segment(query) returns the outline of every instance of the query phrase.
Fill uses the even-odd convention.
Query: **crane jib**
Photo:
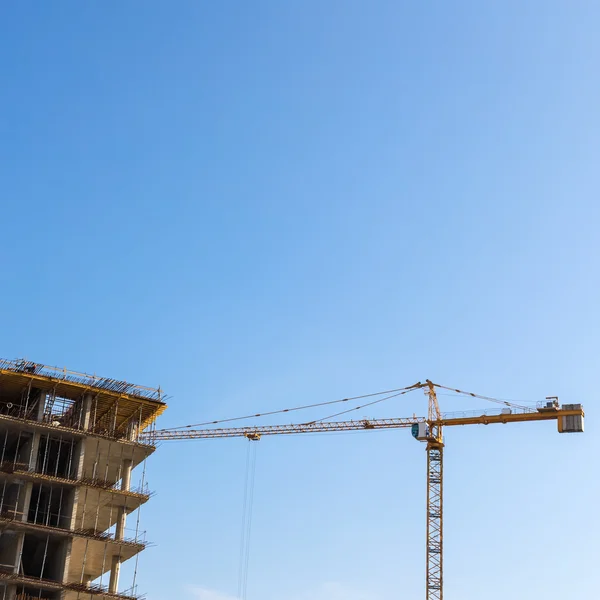
[[[566,405],[555,410],[536,409],[518,411],[503,409],[499,411],[448,413],[444,414],[440,420],[430,421],[425,417],[394,418],[382,419],[367,419],[352,421],[330,422],[314,422],[299,424],[241,427],[228,428],[160,430],[143,434],[144,439],[150,441],[163,441],[189,439],[209,439],[231,437],[241,437],[311,433],[322,433],[344,431],[377,430],[410,427],[413,437],[424,442],[431,439],[431,430],[435,427],[440,427],[477,424],[481,425],[550,420],[557,420],[560,433],[583,432],[584,414],[581,405]]]

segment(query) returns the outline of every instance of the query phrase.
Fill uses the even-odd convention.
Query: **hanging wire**
[[[525,410],[530,410],[531,407],[524,406],[516,403],[520,401],[515,401],[504,399],[500,399],[464,391],[459,389],[449,387],[438,384],[432,384],[439,389],[443,389],[463,395],[496,403],[511,407],[519,408]]]
[[[250,482],[250,489],[248,507],[248,520],[246,536],[246,541],[245,572],[242,600],[247,600],[247,593],[249,574],[249,563],[250,557],[251,537],[255,483],[256,459],[258,445],[256,443],[252,443],[253,449],[252,447]]]
[[[238,591],[237,596],[241,599],[243,587],[243,576],[245,552],[246,521],[247,517],[248,489],[248,485],[250,469],[250,462],[251,444],[247,443],[246,462],[244,476],[244,492],[243,501],[242,520],[240,540],[240,550],[238,570]]]
[[[140,553],[138,552],[136,555],[135,565],[132,584],[132,594],[136,594],[136,583],[138,570],[139,558]],[[141,504],[137,510],[137,515],[135,535],[135,541],[138,542],[141,512]],[[141,481],[141,488],[142,494],[146,483],[146,472],[147,458],[144,458],[143,465],[143,471]]]
[[[405,388],[404,391],[389,395],[385,397],[347,410],[324,417],[320,419],[304,423],[304,425],[308,425],[325,421],[329,419],[343,415],[364,408],[377,404],[390,399],[396,397],[407,394],[413,391],[422,387],[420,383],[410,388]]]
[[[241,600],[246,600],[247,594],[250,552],[250,545],[254,497],[254,487],[256,464],[257,444],[249,440],[246,457],[246,467],[244,483],[244,496],[239,559],[238,578],[238,598]]]
[[[357,396],[330,401],[277,410],[249,415],[206,422],[157,430],[157,432],[198,427],[242,420],[273,415],[319,407],[358,400],[388,394],[394,394],[397,392],[409,391],[423,386],[422,382],[418,382],[411,386]]]

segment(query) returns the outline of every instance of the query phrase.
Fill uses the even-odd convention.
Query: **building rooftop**
[[[142,431],[154,423],[156,419],[167,407],[164,401],[164,394],[160,388],[152,388],[113,379],[52,367],[22,359],[12,360],[0,359],[0,412],[11,413],[2,409],[11,408],[16,404],[23,405],[22,399],[25,390],[33,388],[37,390],[46,391],[59,401],[56,404],[63,412],[56,411],[57,416],[63,416],[68,413],[69,406],[86,394],[93,395],[95,420],[99,422],[103,415],[110,415],[112,430],[117,431],[125,427],[134,417],[139,423]]]

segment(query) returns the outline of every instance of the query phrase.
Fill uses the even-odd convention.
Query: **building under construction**
[[[123,382],[49,367],[26,361],[0,361],[0,600],[82,600],[102,598],[128,599],[136,597],[135,573],[128,585],[119,584],[121,564],[134,557],[145,547],[145,540],[139,528],[139,512],[127,523],[128,517],[148,500],[150,495],[145,482],[145,467],[137,470],[139,483],[133,484],[132,471],[154,451],[151,434],[156,417],[166,408],[160,391]]]
[[[139,598],[136,592],[137,559],[146,542],[139,528],[139,509],[149,498],[143,467],[137,486],[131,473],[154,451],[156,441],[243,437],[255,443],[262,436],[410,428],[415,439],[426,445],[427,454],[426,596],[430,600],[443,600],[443,429],[460,426],[556,421],[559,433],[584,432],[584,408],[579,404],[561,405],[557,397],[548,397],[534,408],[425,381],[403,388],[266,413],[270,415],[375,397],[379,399],[309,422],[276,425],[229,427],[230,419],[210,422],[218,427],[193,426],[156,430],[155,421],[166,407],[161,390],[141,387],[124,382],[47,367],[27,361],[0,361],[0,600],[90,600],[99,598],[133,600]],[[426,391],[429,415],[331,422],[333,417],[417,390]],[[437,389],[455,393],[459,397],[477,398],[500,404],[501,408],[442,414],[437,397]],[[243,598],[246,593],[249,525],[243,533],[239,583]],[[131,583],[118,583],[122,564],[134,557]],[[246,494],[252,494],[254,459],[248,453]],[[244,524],[251,521],[245,513]]]

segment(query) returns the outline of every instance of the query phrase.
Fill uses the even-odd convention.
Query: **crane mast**
[[[426,600],[443,600],[443,446],[442,425],[440,424],[441,414],[434,385],[428,380],[430,438],[427,443],[427,489],[426,570]]]
[[[556,397],[548,398],[535,409],[512,405],[508,402],[503,402],[507,408],[490,411],[476,411],[472,413],[441,413],[435,387],[442,387],[427,380],[425,384],[417,384],[411,388],[423,388],[428,397],[428,417],[418,417],[356,420],[332,422],[323,420],[297,424],[194,429],[190,427],[149,431],[141,435],[148,441],[153,442],[192,439],[206,439],[244,437],[251,441],[258,441],[262,436],[277,435],[405,428],[411,427],[413,437],[426,444],[427,459],[426,600],[443,600],[443,457],[444,451],[443,428],[449,426],[503,424],[521,422],[556,420],[559,433],[584,432],[584,412],[581,404],[560,405]]]

